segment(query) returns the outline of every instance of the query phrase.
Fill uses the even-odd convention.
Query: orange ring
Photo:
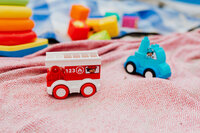
[[[32,30],[34,26],[34,22],[32,20],[28,19],[0,19],[0,31],[23,31]]]

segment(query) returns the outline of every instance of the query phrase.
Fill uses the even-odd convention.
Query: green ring
[[[29,0],[0,0],[0,5],[13,5],[26,6],[28,4]]]

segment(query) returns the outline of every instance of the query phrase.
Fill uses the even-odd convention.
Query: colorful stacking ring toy
[[[22,31],[18,32],[0,32],[0,45],[4,45],[9,46],[22,44],[29,43],[35,41],[35,40],[37,36],[35,32],[31,31]]]
[[[0,51],[15,51],[19,50],[26,49],[39,46],[46,44],[48,44],[48,40],[46,39],[36,39],[35,42],[28,43],[14,46],[8,46],[0,45]]]
[[[0,51],[0,56],[13,57],[24,57],[24,56],[32,54],[47,47],[48,45],[49,44],[44,44],[46,45],[43,45],[31,48],[25,49],[14,51]]]
[[[32,14],[32,10],[30,8],[21,6],[4,6],[0,5],[0,18],[13,18],[22,19],[29,18]]]
[[[34,22],[32,20],[28,19],[0,19],[0,31],[23,31],[32,30],[34,26]]]
[[[0,0],[0,5],[13,5],[22,6],[26,6],[28,4],[29,0]]]
[[[48,45],[48,40],[46,39],[36,39],[36,41],[34,42],[20,45],[12,46],[4,46],[0,45],[0,56],[15,57],[21,57],[31,54],[47,47]]]

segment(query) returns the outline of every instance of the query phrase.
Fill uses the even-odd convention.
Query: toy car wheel
[[[128,62],[125,67],[126,72],[130,74],[134,74],[136,71],[136,67],[134,63],[132,62]]]
[[[56,85],[58,86],[54,87],[53,92],[53,96],[58,99],[63,99],[67,98],[67,97],[69,94],[69,90],[67,86],[63,85]]]
[[[145,78],[151,78],[156,77],[155,72],[153,70],[149,69],[145,70],[144,74],[143,74]]]
[[[80,90],[82,95],[85,97],[89,97],[95,94],[96,90],[96,88],[94,84],[90,83],[88,83],[84,84],[81,88],[81,90]]]

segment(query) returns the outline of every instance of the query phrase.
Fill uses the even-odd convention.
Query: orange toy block
[[[72,5],[71,11],[70,14],[71,18],[77,20],[84,20],[84,22],[87,18],[89,14],[90,10],[90,9],[81,5]]]

